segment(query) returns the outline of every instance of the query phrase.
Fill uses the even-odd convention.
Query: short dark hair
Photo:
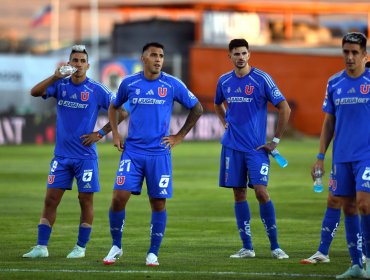
[[[366,68],[370,68],[370,61],[367,61],[365,64],[365,66]]]
[[[74,45],[73,47],[72,45],[70,56],[70,60],[73,53],[82,53],[86,54],[87,58],[88,61],[88,54],[86,50],[86,46],[84,45]]]
[[[153,47],[159,48],[163,50],[164,50],[164,46],[161,44],[157,42],[149,42],[151,43],[147,43],[143,46],[142,53],[144,53],[148,48]]]
[[[356,44],[360,45],[360,48],[366,50],[367,40],[366,36],[362,33],[358,32],[352,32],[345,34],[342,40],[342,47],[343,47],[345,43]]]
[[[229,51],[233,50],[235,48],[241,47],[245,46],[247,49],[248,50],[249,50],[249,46],[248,42],[244,39],[234,39],[230,41],[229,46]]]

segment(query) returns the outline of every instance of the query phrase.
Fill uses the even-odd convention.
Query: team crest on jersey
[[[366,85],[361,85],[360,88],[360,92],[363,94],[368,94],[370,90],[370,85],[368,84],[364,84]]]
[[[87,101],[89,98],[89,92],[85,91],[87,92],[81,92],[81,100],[83,101]]]
[[[332,189],[330,190],[335,191],[337,188],[337,183],[335,179],[331,178],[330,177],[329,184],[329,189]]]
[[[123,185],[125,181],[125,176],[117,176],[116,181],[117,185]]]
[[[255,86],[251,86],[247,85],[245,87],[245,92],[247,95],[251,95],[253,93],[254,87]]]
[[[165,97],[167,94],[167,88],[163,87],[158,87],[158,95],[161,97]]]
[[[48,184],[53,184],[55,179],[55,175],[48,175]]]

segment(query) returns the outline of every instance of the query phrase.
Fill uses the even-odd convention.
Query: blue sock
[[[243,248],[250,249],[248,250],[253,250],[252,242],[251,238],[250,219],[251,218],[249,206],[247,201],[244,201],[240,202],[235,202],[234,208],[237,226],[240,237],[243,243]]]
[[[265,227],[266,232],[270,241],[270,249],[273,250],[279,248],[279,245],[277,239],[277,230],[275,213],[274,206],[271,200],[266,203],[262,204],[260,204],[260,216],[263,223]]]
[[[328,208],[327,208],[322,222],[321,237],[320,244],[318,249],[322,254],[327,255],[328,255],[329,249],[332,241],[334,237],[340,222],[341,210],[342,209]]]
[[[151,219],[150,246],[148,253],[152,253],[158,256],[158,252],[160,248],[163,237],[165,232],[167,216],[166,211],[165,209],[164,211],[158,212],[153,211]]]
[[[79,231],[77,245],[81,247],[85,248],[87,243],[90,239],[90,235],[92,230],[92,227],[85,227],[80,225],[79,227]]]
[[[120,212],[113,212],[110,208],[109,213],[110,229],[112,240],[112,246],[115,245],[120,248],[122,248],[122,235],[125,222],[125,209]]]
[[[38,227],[38,236],[37,245],[42,245],[47,246],[50,238],[52,228],[49,226],[45,224],[39,224]]]
[[[361,215],[361,224],[362,232],[364,240],[363,249],[363,253],[367,256],[365,257],[370,258],[370,215]]]
[[[361,233],[360,220],[358,215],[354,215],[352,216],[346,216],[344,220],[345,222],[345,228],[346,234],[347,244],[352,261],[352,265],[357,265],[361,268],[363,267],[362,262],[362,238]]]

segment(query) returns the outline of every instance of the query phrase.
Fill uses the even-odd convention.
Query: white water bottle
[[[315,169],[314,176],[315,174],[314,187],[314,192],[319,193],[323,192],[322,173],[323,174],[320,168],[316,167]]]
[[[270,154],[272,155],[272,156],[276,161],[279,165],[280,167],[284,168],[288,165],[288,161],[281,155],[277,149],[273,149],[275,150],[272,150]]]
[[[74,67],[70,65],[63,65],[65,66],[61,66],[59,70],[59,72],[63,75],[71,75],[77,71],[77,68]]]

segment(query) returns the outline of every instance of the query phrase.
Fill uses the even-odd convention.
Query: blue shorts
[[[47,186],[49,188],[56,188],[70,190],[72,189],[73,179],[76,178],[79,192],[99,192],[100,190],[98,168],[98,159],[87,160],[66,158],[56,156],[52,160],[50,164],[50,169],[48,177]]]
[[[267,152],[263,150],[253,150],[249,152],[243,152],[235,150],[222,146],[220,163],[219,186],[224,187],[246,187],[248,182],[248,186],[252,187],[255,185],[262,185],[267,186],[269,177],[269,165],[270,163]]]
[[[370,160],[363,160],[365,161],[360,161],[345,163],[339,163],[333,164],[331,173],[330,178],[329,188],[335,196],[356,196],[356,192],[362,191],[363,192],[370,192]]]
[[[114,186],[114,190],[125,190],[137,195],[141,194],[144,177],[146,181],[148,196],[152,198],[172,198],[172,162],[170,154],[160,155],[145,155],[124,151],[122,154],[118,170],[117,169],[116,180]]]

